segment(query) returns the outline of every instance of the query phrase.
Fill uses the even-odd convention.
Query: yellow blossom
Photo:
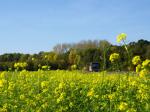
[[[5,71],[3,71],[0,75],[1,78],[5,78],[7,76],[7,72]]]
[[[141,77],[145,77],[148,73],[149,72],[145,69],[144,69],[140,71],[139,76]]]
[[[140,66],[142,65],[137,65],[136,68],[136,73],[139,73],[140,72],[142,67]]]
[[[125,111],[127,109],[128,105],[127,103],[123,102],[121,102],[119,106],[119,110],[121,111]]]
[[[57,103],[59,103],[65,99],[63,98],[67,95],[65,93],[61,93],[59,98],[57,99]]]
[[[42,83],[41,81],[41,87],[44,88],[48,87],[48,82],[47,81],[43,81]]]
[[[0,87],[3,87],[3,82],[4,81],[0,80]]]
[[[62,89],[65,85],[64,81],[63,83],[62,81],[59,85],[59,89]]]
[[[117,42],[119,43],[124,40],[126,39],[127,35],[124,33],[122,33],[118,35],[117,38]]]
[[[115,93],[110,94],[108,96],[109,100],[113,100],[115,97]]]
[[[135,65],[137,65],[141,63],[141,61],[140,56],[136,56],[132,59],[132,63]]]
[[[112,63],[118,60],[119,60],[120,57],[118,53],[115,53],[111,54],[109,59]]]
[[[150,69],[150,60],[148,59],[145,60],[145,62],[144,60],[142,64],[143,68],[148,69]]]
[[[94,94],[94,89],[92,88],[87,94],[88,97],[92,97]]]

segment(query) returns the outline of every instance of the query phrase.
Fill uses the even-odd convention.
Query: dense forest
[[[67,69],[71,70],[72,65],[76,65],[76,69],[85,70],[87,69],[91,61],[92,62],[99,62],[100,64],[100,69],[103,70],[113,70],[113,66],[109,60],[109,58],[110,54],[115,53],[119,53],[120,57],[119,64],[119,70],[120,70],[124,71],[129,69],[128,66],[130,65],[128,55],[123,45],[113,45],[109,42],[105,40],[97,40],[91,41],[93,40],[89,40],[87,41],[82,41],[78,43],[72,44],[65,44],[67,43],[62,44],[58,44],[54,46],[53,51],[47,52],[40,52],[37,54],[29,54],[13,53],[9,53],[1,55],[0,56],[0,71],[9,70],[15,70],[15,64],[18,63],[26,63],[25,69],[29,70],[30,71],[35,71],[39,69],[49,68],[50,70],[63,69],[67,70]],[[140,56],[142,60],[149,59],[150,59],[150,41],[144,40],[142,39],[136,42],[131,42],[127,44],[128,50],[129,48],[129,53],[131,58],[137,55],[139,55]],[[134,66],[130,66],[130,70],[134,70]]]

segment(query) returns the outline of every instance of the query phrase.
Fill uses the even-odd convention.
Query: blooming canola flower
[[[122,33],[118,35],[117,38],[117,42],[120,43],[122,41],[126,40],[127,35],[124,33]]]

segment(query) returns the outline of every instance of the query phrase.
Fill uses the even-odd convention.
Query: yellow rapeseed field
[[[4,72],[0,73],[0,112],[149,112],[150,108],[150,81],[149,77],[140,77],[134,73],[109,73],[105,72],[97,73],[83,73],[80,71],[59,71],[61,70],[53,71],[44,71],[40,70],[36,72],[29,72],[24,70],[20,72]]]

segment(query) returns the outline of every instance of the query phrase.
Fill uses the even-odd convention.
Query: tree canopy
[[[76,65],[78,69],[82,69],[90,64],[90,62],[99,62],[100,64],[100,69],[102,70],[104,69],[111,70],[112,68],[111,62],[109,60],[109,56],[113,53],[119,53],[120,55],[120,69],[123,70],[127,70],[128,64],[128,59],[127,54],[123,46],[112,45],[111,43],[105,40],[89,40],[85,41],[85,40],[77,43],[69,44],[68,43],[58,44],[54,46],[53,51],[47,52],[42,51],[37,54],[31,54],[13,53],[9,53],[0,55],[0,71],[7,70],[13,70],[15,69],[14,64],[17,63],[27,63],[26,69],[31,71],[35,71],[39,69],[43,66],[50,66],[50,69],[54,70],[59,69],[70,69],[72,65]],[[144,40],[142,39],[136,42],[130,42],[127,46],[129,50],[131,57],[137,56],[137,55],[141,57],[142,60],[149,59],[150,59],[150,41]]]

